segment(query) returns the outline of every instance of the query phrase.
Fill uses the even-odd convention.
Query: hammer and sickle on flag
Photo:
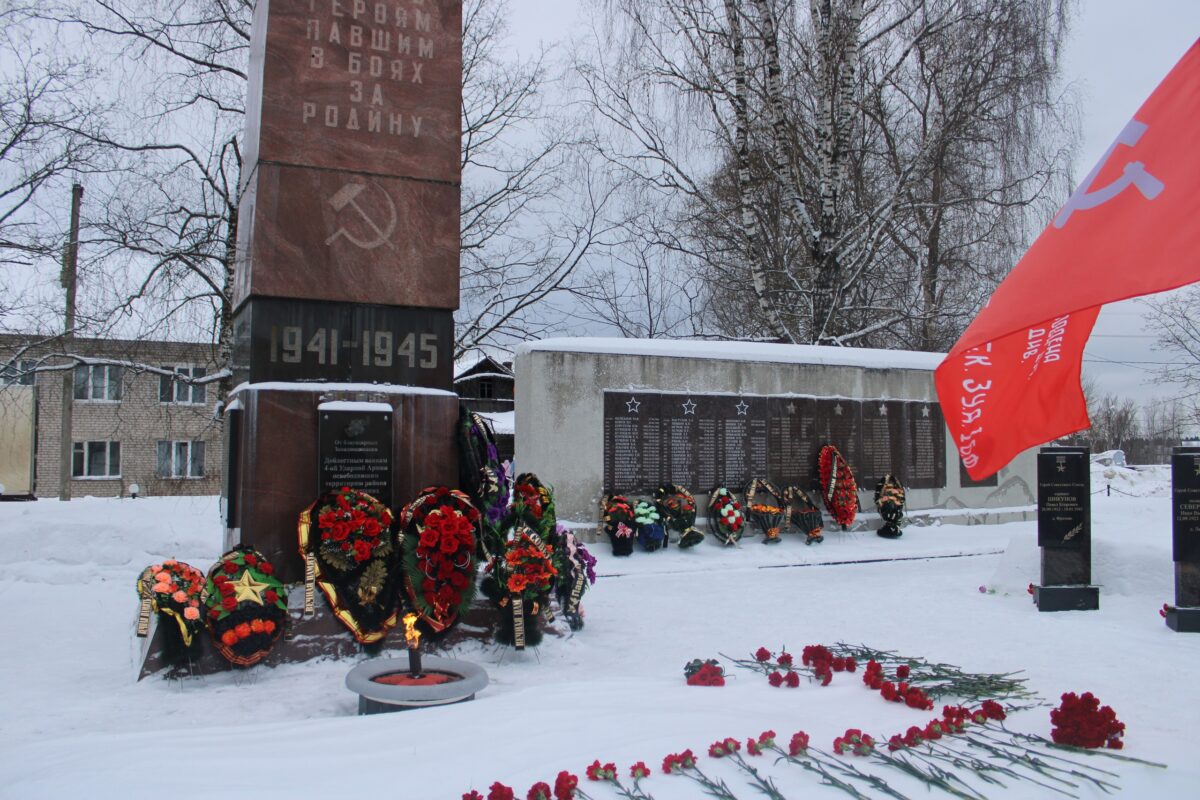
[[[1146,171],[1142,162],[1126,162],[1121,176],[1101,189],[1091,191],[1091,187],[1100,171],[1108,162],[1118,145],[1135,146],[1147,128],[1146,124],[1133,119],[1128,123],[1083,182],[1071,196],[1053,222],[1055,228],[1061,228],[1065,226],[1075,211],[1093,208],[1102,204],[1113,198],[1130,186],[1134,186],[1148,200],[1154,200],[1164,189],[1163,183]]]
[[[1200,280],[1200,87],[1200,44],[1198,40],[1164,79],[995,292],[935,372],[935,383],[949,431],[970,476],[977,481],[994,474],[1023,450],[1090,426],[1080,380],[1083,350],[1103,304],[1175,288]]]

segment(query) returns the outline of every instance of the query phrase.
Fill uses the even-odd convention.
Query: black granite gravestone
[[[319,409],[319,492],[323,494],[347,486],[367,493],[388,507],[392,506],[392,411],[385,404],[362,404],[356,409],[352,403],[324,403]],[[370,405],[379,405],[378,409],[369,408]]]
[[[1200,447],[1174,447],[1172,454],[1172,493],[1173,559],[1175,563],[1175,607],[1167,610],[1166,624],[1177,632],[1200,632]]]
[[[1094,610],[1099,608],[1098,588],[1091,585],[1090,452],[1085,448],[1063,447],[1043,447],[1037,455],[1038,492],[1038,543],[1041,550],[1041,585],[1034,588],[1034,599],[1039,611]]]

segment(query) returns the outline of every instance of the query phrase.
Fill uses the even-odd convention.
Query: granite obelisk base
[[[1090,457],[1087,448],[1044,447],[1038,453],[1038,543],[1041,548],[1041,584],[1034,587],[1034,602],[1040,612],[1080,610],[1095,610],[1099,608],[1099,588],[1091,584],[1090,486]]]
[[[1200,447],[1173,447],[1172,458],[1172,501],[1173,557],[1175,569],[1175,606],[1167,610],[1166,625],[1177,632],[1200,632]]]
[[[300,513],[312,503],[339,473],[330,469],[331,444],[323,458],[320,435],[322,414],[337,414],[356,407],[364,408],[363,416],[378,424],[379,409],[391,408],[390,490],[386,498],[395,512],[428,485],[458,485],[457,453],[453,446],[459,403],[457,396],[445,391],[410,387],[343,384],[245,384],[233,393],[226,411],[230,430],[237,432],[226,451],[228,483],[225,492],[226,548],[244,542],[257,548],[273,562],[277,579],[293,585],[304,580],[304,565],[298,551],[297,523]]]

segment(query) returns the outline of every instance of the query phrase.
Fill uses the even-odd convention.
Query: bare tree
[[[93,151],[86,137],[75,132],[96,129],[105,108],[81,89],[90,77],[87,65],[64,54],[54,43],[19,24],[25,9],[10,3],[0,3],[0,212],[0,265],[5,271],[7,288],[0,300],[0,318],[13,311],[21,298],[16,297],[14,267],[28,266],[38,258],[54,254],[61,243],[60,231],[45,223],[45,219],[63,217],[47,214],[47,190],[63,186],[66,182],[59,179],[85,167]]]
[[[910,52],[887,73],[877,68],[866,79],[872,91],[867,108],[884,146],[882,163],[897,177],[917,159],[917,169],[904,184],[904,201],[889,230],[897,262],[909,288],[900,304],[904,320],[894,328],[899,345],[924,350],[946,350],[1044,222],[1067,189],[1075,105],[1070,94],[1058,94],[1060,52],[1072,4],[1069,0],[928,0],[903,26],[923,35],[909,34]]]
[[[1193,285],[1145,302],[1148,312],[1146,330],[1158,337],[1153,349],[1170,357],[1170,363],[1158,366],[1156,379],[1159,383],[1178,388],[1179,399],[1188,411],[1192,425],[1200,425],[1200,285]]]
[[[590,101],[607,126],[604,156],[657,194],[676,223],[673,234],[654,241],[663,253],[688,252],[710,285],[709,319],[735,324],[721,333],[794,341],[885,346],[943,346],[944,330],[956,330],[979,301],[981,289],[1011,265],[1006,247],[1028,235],[1022,209],[1055,190],[1059,150],[1029,150],[1045,130],[1063,23],[1062,4],[1044,0],[813,0],[806,9],[788,0],[609,0],[603,6],[613,21],[581,71]],[[604,52],[615,42],[622,47],[614,59]],[[990,49],[985,58],[971,50],[981,45]],[[1030,64],[1027,84],[1019,79]]]

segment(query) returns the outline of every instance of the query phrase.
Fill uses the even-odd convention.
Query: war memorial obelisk
[[[303,580],[303,562],[297,552],[296,517],[325,489],[342,482],[375,494],[397,509],[426,485],[458,480],[453,434],[459,404],[451,392],[453,313],[458,306],[461,64],[461,0],[258,0],[253,24],[234,301],[234,384],[226,412],[226,542],[250,544],[266,554],[285,583]]]

